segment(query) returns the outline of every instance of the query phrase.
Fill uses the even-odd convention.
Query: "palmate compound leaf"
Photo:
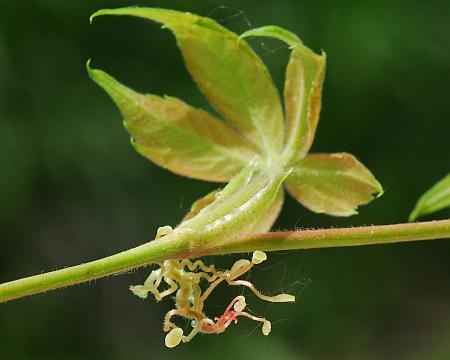
[[[187,68],[200,89],[205,95],[213,106],[246,138],[258,147],[266,157],[273,157],[279,154],[283,145],[284,130],[282,108],[280,99],[269,72],[264,64],[245,41],[238,41],[238,36],[223,27],[211,19],[188,13],[171,10],[152,8],[121,8],[117,9],[106,9],[98,11],[92,15],[91,19],[101,15],[130,15],[155,21],[161,23],[172,31],[182,52]]]
[[[413,221],[419,217],[433,213],[446,208],[450,207],[450,173],[439,181],[420,197],[414,209],[411,213],[409,217],[409,221]]]
[[[360,205],[370,202],[373,198],[372,194],[377,193],[379,197],[383,191],[381,186],[369,170],[356,159],[353,155],[345,153],[338,153],[334,154],[314,154],[308,155],[297,163],[293,168],[293,172],[287,179],[285,184],[289,192],[304,206],[317,213],[324,213],[336,216],[349,216],[357,213],[356,208]]]
[[[256,155],[254,148],[234,130],[205,111],[194,108],[175,98],[162,98],[157,96],[140,94],[125,86],[103,71],[92,69],[88,65],[88,72],[92,79],[108,93],[120,110],[125,119],[124,123],[132,138],[132,142],[138,152],[161,166],[181,175],[203,180],[225,182],[235,175],[249,163]]]
[[[314,139],[321,107],[321,94],[325,71],[325,54],[318,55],[304,45],[295,34],[276,26],[268,26],[248,31],[238,37],[210,19],[191,14],[162,9],[142,8],[99,10],[91,18],[101,15],[132,15],[160,22],[174,33],[188,69],[199,87],[211,102],[241,134],[248,142],[230,143],[226,145],[230,150],[239,149],[235,154],[242,155],[240,164],[235,158],[224,170],[219,168],[225,165],[222,148],[213,146],[218,155],[214,151],[203,157],[206,147],[188,153],[183,159],[175,158],[173,171],[189,176],[207,180],[225,181],[238,172],[252,155],[259,154],[259,180],[250,182],[241,188],[234,188],[230,182],[219,196],[210,194],[196,203],[190,215],[180,225],[211,221],[202,215],[216,211],[217,224],[238,215],[232,214],[240,209],[241,197],[249,196],[248,191],[257,193],[268,185],[261,179],[281,179],[279,184],[285,180],[289,192],[301,203],[313,211],[338,216],[348,216],[356,213],[356,207],[371,201],[373,193],[382,193],[382,188],[370,172],[350,154],[327,154],[307,155]],[[286,73],[284,96],[286,111],[286,141],[283,142],[283,126],[279,97],[265,66],[243,39],[249,36],[267,36],[277,38],[288,43],[292,50]],[[251,224],[245,223],[245,230],[263,231],[268,230],[275,219],[283,202],[283,192],[276,190],[276,195],[264,209],[268,216],[252,217]],[[138,135],[149,135],[145,128],[146,122],[129,122],[127,127],[140,145]],[[144,152],[142,146],[137,149],[154,160],[154,150]],[[184,163],[193,153],[200,163]],[[160,103],[169,103],[169,99],[146,97]],[[189,140],[179,149],[191,147],[195,142]],[[211,167],[205,171],[205,159],[211,162]],[[159,163],[167,167],[167,159],[163,158]],[[194,110],[200,114],[207,115],[199,110]],[[243,227],[232,226],[243,231]],[[234,134],[230,139],[238,139]],[[177,100],[182,106],[189,107]]]

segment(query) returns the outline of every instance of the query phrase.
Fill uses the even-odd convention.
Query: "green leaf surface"
[[[211,19],[192,14],[163,9],[149,8],[123,8],[100,10],[92,15],[91,19],[100,15],[130,15],[152,20],[161,23],[172,31],[182,52],[186,65],[194,80],[213,106],[250,141],[257,145],[266,156],[275,155],[282,150],[284,132],[282,108],[280,98],[267,69],[264,64],[245,41],[238,41],[237,35],[229,31]]]
[[[419,217],[436,212],[445,208],[450,207],[450,173],[438,182],[420,197],[414,209],[409,217],[409,221],[413,221]]]
[[[200,198],[193,203],[190,210],[185,216],[182,221],[186,221],[196,216],[201,210],[215,201],[220,191],[220,189],[215,189],[206,195]]]
[[[289,62],[286,71],[284,93],[286,124],[286,146],[284,155],[288,163],[292,164],[304,157],[309,150],[313,142],[320,114],[321,106],[321,94],[325,73],[326,61],[326,57],[325,53],[318,55],[304,45],[300,39],[294,34],[278,26],[266,26],[254,29],[241,34],[240,39],[251,36],[257,36],[272,37],[278,39],[287,43],[292,49]]]
[[[124,123],[132,138],[132,143],[138,152],[157,164],[178,174],[203,180],[225,182],[246,166],[256,155],[250,144],[243,139],[237,132],[205,111],[191,107],[180,100],[168,97],[162,98],[157,96],[140,94],[125,86],[103,71],[91,69],[88,65],[88,72],[92,79],[108,93],[120,110],[124,118]]]
[[[356,159],[353,155],[345,153],[336,153],[334,154],[312,154],[307,156],[296,164],[293,168],[293,173],[286,179],[286,186],[288,190],[299,202],[312,211],[318,213],[323,213],[336,216],[348,216],[357,214],[356,208],[360,205],[370,202],[373,198],[372,194],[377,193],[379,197],[383,191],[381,186],[369,170]]]
[[[248,232],[260,232],[262,233],[270,231],[272,227],[279,215],[283,205],[284,201],[284,189],[280,188],[277,194],[276,198],[270,207],[268,207],[263,216],[259,221],[254,223],[253,227]]]

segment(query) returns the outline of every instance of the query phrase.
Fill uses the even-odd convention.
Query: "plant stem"
[[[388,225],[380,225],[346,228],[306,230],[279,232],[272,232],[261,234],[250,234],[241,237],[237,240],[229,243],[217,244],[208,254],[218,255],[228,253],[248,252],[258,250],[266,251],[289,250],[318,248],[339,247],[384,244],[403,242],[408,242],[422,240],[429,240],[450,238],[450,219],[446,220]]]
[[[0,285],[0,303],[15,299],[104,277],[112,274],[116,274],[170,258],[193,257],[208,255],[249,252],[257,250],[269,251],[368,245],[450,238],[450,220],[446,220],[401,224],[345,228],[273,232],[240,236],[226,242],[218,243],[213,243],[207,248],[192,248],[188,242],[175,236],[166,236],[131,249],[105,258],[75,266],[62,269],[5,283]]]
[[[131,249],[97,260],[66,268],[20,279],[2,284],[0,284],[0,303],[34,294],[40,293],[73,285],[124,272],[169,258],[175,258],[184,253],[186,246],[176,241],[169,242],[169,237],[165,237],[152,241]]]

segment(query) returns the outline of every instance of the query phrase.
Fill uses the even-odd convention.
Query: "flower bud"
[[[265,320],[262,327],[262,332],[265,336],[269,335],[269,334],[271,331],[271,322],[267,320]]]
[[[166,335],[165,340],[165,344],[168,348],[172,348],[176,346],[181,342],[183,334],[183,330],[180,328],[177,327],[173,329]]]
[[[245,309],[246,305],[246,301],[244,296],[239,296],[238,295],[237,300],[233,307],[236,312],[241,312]]]
[[[252,263],[255,264],[259,264],[266,260],[267,259],[267,255],[263,252],[261,251],[254,251],[253,254],[252,259]]]

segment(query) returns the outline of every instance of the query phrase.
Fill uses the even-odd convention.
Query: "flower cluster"
[[[295,302],[295,296],[287,294],[281,294],[274,296],[267,296],[258,291],[250,281],[238,279],[244,274],[248,272],[254,265],[259,264],[268,258],[263,251],[255,251],[251,260],[241,259],[236,261],[230,270],[217,270],[213,265],[207,266],[200,260],[192,261],[188,259],[176,260],[166,260],[158,264],[159,268],[152,271],[143,285],[131,286],[131,291],[136,295],[142,298],[147,298],[148,293],[152,293],[157,301],[174,294],[175,308],[169,311],[164,318],[164,331],[168,332],[165,339],[166,347],[175,347],[181,342],[189,342],[197,333],[214,334],[223,333],[232,322],[236,323],[239,317],[245,317],[262,323],[262,333],[267,336],[271,330],[271,322],[264,318],[255,316],[245,310],[246,306],[246,298],[241,295],[234,298],[221,315],[212,319],[205,314],[204,309],[205,302],[217,286],[224,282],[232,286],[243,286],[248,288],[260,299],[271,302]],[[192,331],[187,335],[171,320],[175,315],[190,320]],[[163,227],[158,230],[157,238],[171,230],[169,227]],[[208,283],[206,289],[202,290],[201,282]]]

